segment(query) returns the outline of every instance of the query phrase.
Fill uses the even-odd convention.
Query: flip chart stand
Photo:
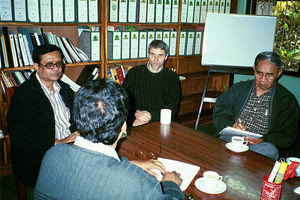
[[[253,75],[253,71],[252,67],[229,66],[211,65],[210,64],[207,74],[205,84],[201,100],[200,105],[198,112],[197,118],[194,129],[197,130],[200,118],[203,105],[204,102],[208,102],[215,103],[216,99],[217,98],[206,97],[205,94],[206,96],[207,87],[210,75],[211,72],[226,73],[238,74]]]

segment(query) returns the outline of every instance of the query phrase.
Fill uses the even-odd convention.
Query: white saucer
[[[218,185],[217,186],[213,191],[209,190],[208,190],[205,188],[204,179],[203,177],[199,178],[195,181],[195,186],[201,191],[205,193],[212,194],[218,194],[222,193],[226,191],[226,185],[223,181],[219,181]]]
[[[226,148],[234,152],[241,153],[239,152],[244,152],[249,150],[249,146],[245,145],[242,145],[242,148],[239,150],[233,149],[232,144],[232,142],[228,142],[230,143],[226,143]]]

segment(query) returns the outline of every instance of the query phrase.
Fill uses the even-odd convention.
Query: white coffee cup
[[[224,178],[217,173],[218,172],[210,171],[205,171],[203,174],[204,182],[206,190],[212,191],[215,190],[219,183],[219,182]]]
[[[237,136],[233,136],[231,140],[232,142],[232,147],[233,149],[238,151],[242,149],[243,145],[247,145],[248,143],[249,142],[245,141],[243,137]]]
[[[161,109],[160,114],[160,123],[165,124],[170,124],[171,122],[172,110],[168,109]]]

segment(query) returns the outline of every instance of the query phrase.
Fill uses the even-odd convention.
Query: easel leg
[[[197,118],[195,126],[195,128],[193,129],[197,130],[198,125],[200,118],[201,113],[204,101],[205,95],[206,95],[207,87],[209,79],[210,73],[210,67],[207,74],[207,75],[205,84],[203,92],[201,101],[199,109]]]

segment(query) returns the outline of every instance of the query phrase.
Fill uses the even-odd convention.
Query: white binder
[[[76,1],[78,2],[78,22],[88,22],[88,7],[87,0],[80,0]]]
[[[51,0],[40,0],[40,12],[41,22],[52,22],[52,9]]]
[[[53,22],[64,22],[64,7],[63,0],[52,0],[53,18]]]
[[[128,0],[120,0],[119,9],[119,22],[127,22],[127,12]]]

